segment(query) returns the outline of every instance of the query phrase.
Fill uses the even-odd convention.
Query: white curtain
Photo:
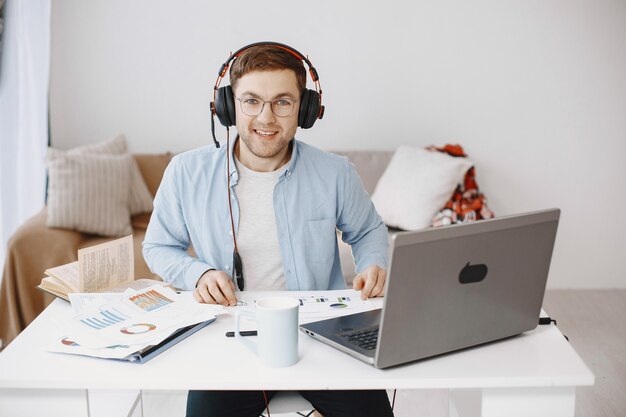
[[[0,267],[4,265],[7,240],[23,222],[43,207],[45,195],[45,173],[44,158],[48,141],[48,97],[50,42],[50,18],[51,0],[7,0],[4,13],[3,45],[0,58]]]

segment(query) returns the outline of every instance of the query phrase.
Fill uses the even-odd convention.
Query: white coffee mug
[[[247,311],[237,311],[235,317],[235,337],[255,352],[264,364],[270,367],[285,367],[295,364],[298,360],[298,322],[299,302],[296,298],[276,296],[257,300],[255,312]],[[239,328],[240,318],[244,315],[255,318],[257,323],[257,343],[248,338],[241,336]]]

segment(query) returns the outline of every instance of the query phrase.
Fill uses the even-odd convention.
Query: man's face
[[[234,93],[235,97],[236,123],[237,130],[245,146],[241,148],[241,153],[251,154],[246,156],[258,159],[264,159],[263,163],[276,158],[276,163],[283,159],[287,151],[290,141],[294,138],[297,127],[300,94],[295,73],[290,70],[257,71],[250,72],[239,79]],[[269,101],[273,101],[284,98],[296,101],[293,110],[289,116],[279,117],[273,113]],[[256,116],[248,116],[242,111],[239,99],[252,99],[250,98],[266,101],[260,114]]]

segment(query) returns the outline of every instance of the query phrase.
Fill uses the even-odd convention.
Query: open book
[[[47,269],[44,274],[48,275],[43,278],[38,288],[51,294],[69,301],[68,293],[118,292],[122,292],[128,288],[132,288],[138,290],[156,284],[168,286],[168,284],[152,279],[145,278],[134,280],[134,255],[132,234],[122,238],[78,250],[78,261]]]

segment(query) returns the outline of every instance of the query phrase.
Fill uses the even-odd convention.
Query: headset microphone
[[[214,115],[212,111],[211,113],[211,130],[214,143],[217,149],[218,148],[220,147],[220,145],[216,138],[215,131]]]

